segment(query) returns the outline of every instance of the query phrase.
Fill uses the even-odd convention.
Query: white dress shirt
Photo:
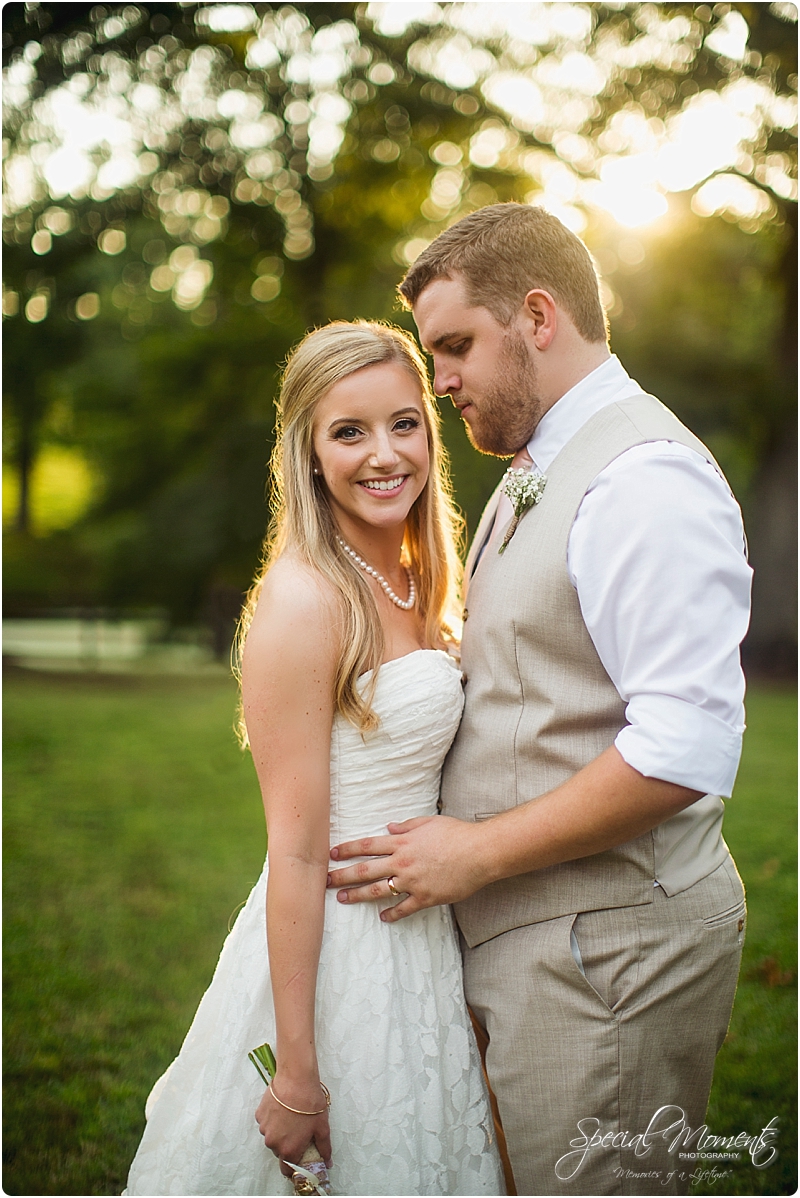
[[[674,442],[657,441],[628,449],[595,477],[580,505],[568,539],[567,570],[578,597],[584,621],[603,665],[625,703],[627,723],[614,743],[624,759],[640,773],[713,795],[730,796],[739,763],[744,722],[744,681],[738,649],[748,627],[751,578],[740,510],[723,476],[698,453]],[[556,456],[587,420],[606,405],[644,392],[613,356],[558,400],[541,420],[527,448],[535,466],[545,474]]]

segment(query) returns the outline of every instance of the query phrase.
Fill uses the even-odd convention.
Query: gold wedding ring
[[[387,883],[390,893],[395,897],[401,897],[402,892],[397,889],[394,884],[395,880],[394,876],[391,878],[387,879]]]

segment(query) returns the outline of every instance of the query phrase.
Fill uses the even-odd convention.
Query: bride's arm
[[[268,829],[269,873],[267,896],[267,937],[277,1030],[275,1049],[278,1067],[273,1094],[300,1111],[319,1111],[326,1107],[316,1060],[314,1025],[316,979],[322,934],[329,847],[330,745],[336,651],[334,610],[319,581],[302,567],[282,560],[268,574],[247,638],[243,660],[243,702],[253,758],[261,786]],[[281,1159],[297,1163],[312,1137],[325,1160],[331,1154],[327,1111],[314,1117],[289,1113],[266,1091],[255,1115],[267,1145]]]

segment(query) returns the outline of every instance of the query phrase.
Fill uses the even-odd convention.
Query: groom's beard
[[[537,393],[537,373],[523,338],[516,330],[509,330],[504,340],[503,348],[497,362],[496,373],[497,381],[488,387],[478,404],[473,401],[472,423],[465,422],[468,438],[476,449],[483,453],[501,457],[513,455],[529,441],[543,413],[541,400]],[[470,398],[462,392],[459,396],[460,400]]]

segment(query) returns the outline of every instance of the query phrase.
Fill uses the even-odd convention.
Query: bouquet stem
[[[505,550],[513,536],[520,521],[522,515],[514,514],[509,524],[502,542],[497,553],[502,554]]]

